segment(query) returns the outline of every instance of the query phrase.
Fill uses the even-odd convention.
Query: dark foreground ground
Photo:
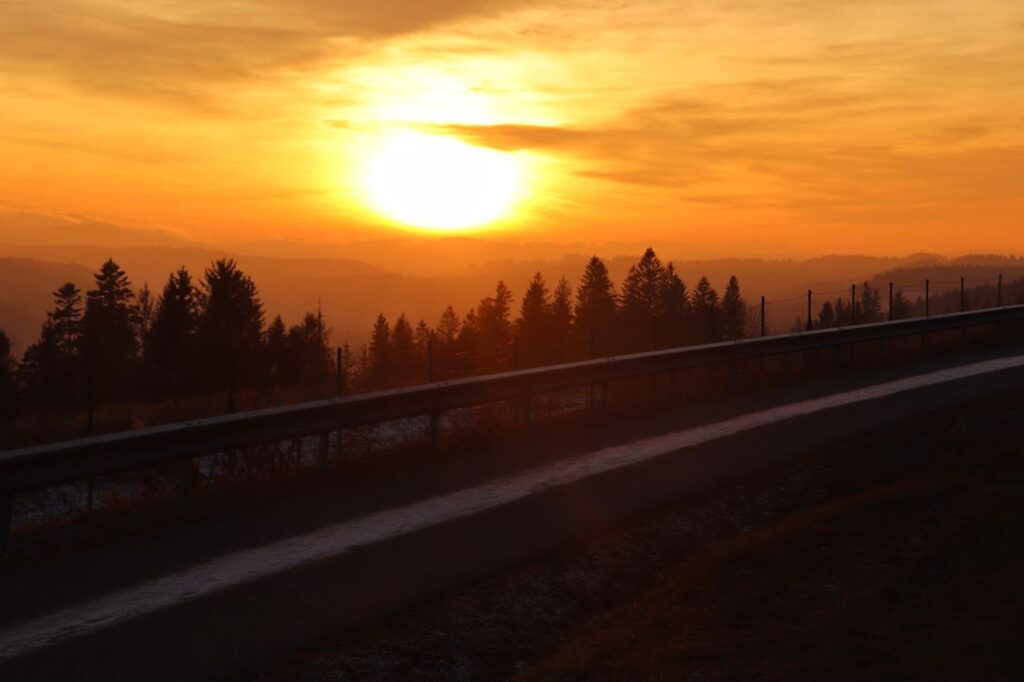
[[[265,682],[292,680],[493,679],[550,680],[899,679],[1024,680],[1024,403],[1020,391],[937,412],[879,433],[862,436],[668,508],[557,554],[366,629],[323,642],[253,679]]]

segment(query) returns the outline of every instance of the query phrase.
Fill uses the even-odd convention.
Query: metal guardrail
[[[1024,322],[1024,304],[987,310],[864,325],[661,350],[446,381],[171,424],[0,452],[0,552],[10,524],[11,500],[15,493],[217,452],[405,418],[436,414],[448,410],[528,397],[534,394],[595,385],[660,373],[897,338],[1011,322]]]

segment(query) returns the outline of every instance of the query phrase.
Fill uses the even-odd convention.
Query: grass
[[[678,504],[565,551],[372,626],[321,642],[271,670],[247,677],[265,682],[289,680],[490,679],[546,680],[751,679],[1019,679],[1023,669],[1016,647],[1024,630],[1024,601],[1019,595],[1019,576],[1024,574],[1024,395],[1019,392],[945,411],[864,436]]]

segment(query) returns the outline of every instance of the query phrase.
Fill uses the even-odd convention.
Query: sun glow
[[[367,203],[380,214],[409,226],[439,231],[453,231],[486,225],[508,215],[523,188],[523,168],[517,155],[470,145],[453,138],[409,131],[389,134],[370,156],[363,178]]]

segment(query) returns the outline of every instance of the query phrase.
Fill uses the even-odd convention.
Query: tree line
[[[13,411],[70,410],[107,403],[160,400],[227,389],[229,411],[238,387],[308,386],[319,392],[369,390],[623,353],[737,338],[747,335],[748,312],[736,277],[731,277],[721,297],[705,276],[690,291],[673,264],[663,264],[652,249],[647,250],[616,289],[603,260],[591,257],[575,289],[564,277],[551,286],[539,272],[528,282],[516,312],[512,291],[504,282],[463,315],[448,305],[433,325],[422,319],[414,324],[402,313],[392,323],[382,314],[378,316],[366,344],[354,351],[347,343],[335,353],[321,313],[313,310],[291,327],[276,315],[268,324],[256,284],[231,258],[213,261],[198,280],[184,267],[171,274],[157,296],[146,285],[136,291],[124,270],[111,258],[96,271],[92,288],[84,292],[70,282],[57,288],[38,339],[16,360],[12,355],[9,337],[0,330],[0,402],[8,415]]]

